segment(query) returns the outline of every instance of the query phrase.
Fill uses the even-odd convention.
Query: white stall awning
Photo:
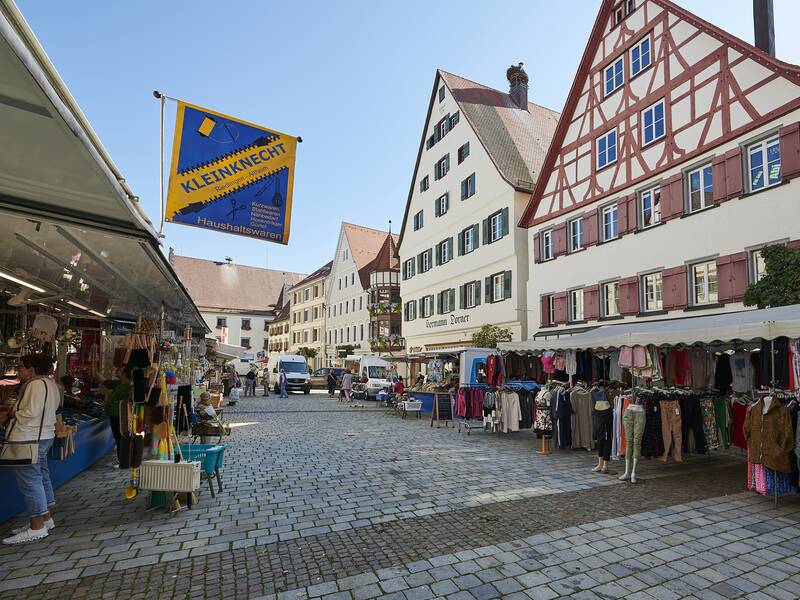
[[[654,344],[660,346],[691,345],[697,343],[728,343],[737,341],[768,340],[783,336],[794,338],[800,337],[800,304],[780,307],[673,319],[602,326],[585,332],[563,337],[533,339],[523,342],[500,343],[500,349],[507,351],[522,351],[610,349],[626,346]]]

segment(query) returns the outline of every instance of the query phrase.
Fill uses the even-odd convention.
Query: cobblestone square
[[[351,408],[320,395],[246,399],[226,413],[233,426],[223,477],[224,491],[214,499],[201,487],[199,505],[170,517],[162,508],[148,511],[145,495],[128,502],[122,493],[128,475],[101,463],[57,490],[57,526],[41,544],[0,549],[0,597],[5,598],[478,598],[797,598],[799,590],[800,506],[793,498],[767,499],[744,492],[745,461],[738,451],[689,456],[683,464],[643,461],[638,485],[619,482],[614,474],[593,474],[594,456],[586,451],[559,451],[545,457],[536,453],[538,442],[526,431],[514,434],[458,433],[452,428],[431,428],[425,419],[401,419],[375,407]]]

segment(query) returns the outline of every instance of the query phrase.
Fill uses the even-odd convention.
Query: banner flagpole
[[[163,229],[165,217],[165,204],[164,181],[164,141],[165,119],[165,103],[167,99],[177,100],[167,96],[155,89],[153,96],[160,101],[160,174],[159,178],[160,198],[160,223],[158,233],[159,237],[163,237]]]

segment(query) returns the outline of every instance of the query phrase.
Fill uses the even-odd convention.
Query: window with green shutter
[[[461,200],[464,200],[474,195],[475,193],[475,172],[461,182]]]

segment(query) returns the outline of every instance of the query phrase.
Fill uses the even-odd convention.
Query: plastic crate
[[[184,460],[195,461],[199,461],[202,465],[202,471],[210,475],[214,473],[216,469],[223,467],[225,444],[181,444],[180,447]]]

